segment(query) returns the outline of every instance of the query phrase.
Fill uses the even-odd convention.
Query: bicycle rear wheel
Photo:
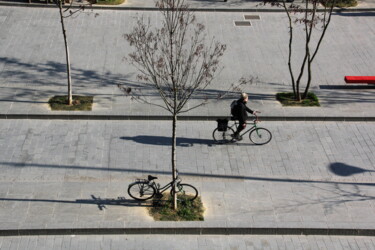
[[[133,199],[138,200],[146,200],[150,199],[155,195],[156,191],[154,187],[150,185],[149,184],[148,182],[144,181],[138,181],[129,185],[128,189],[128,193]]]
[[[228,127],[226,131],[220,131],[216,128],[213,132],[213,137],[214,141],[221,144],[228,143],[234,141],[233,137],[231,136],[234,134],[234,130],[232,128]]]
[[[181,200],[185,200],[192,201],[196,199],[198,195],[198,193],[197,189],[193,186],[189,184],[177,184],[177,191],[178,199]],[[172,186],[171,192],[171,196],[173,196],[175,192]]]
[[[263,128],[255,128],[255,129],[251,131],[249,135],[249,139],[255,144],[258,145],[262,145],[266,144],[271,141],[272,137],[272,136],[271,132],[267,129]]]

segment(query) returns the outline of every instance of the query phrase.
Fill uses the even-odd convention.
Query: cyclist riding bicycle
[[[248,112],[256,116],[257,111],[254,111],[250,109],[245,105],[248,101],[248,94],[242,92],[241,97],[241,98],[236,101],[236,103],[232,109],[232,112],[233,120],[239,120],[239,125],[236,132],[231,136],[237,140],[241,140],[240,132],[246,128],[246,123],[248,116],[247,112]]]

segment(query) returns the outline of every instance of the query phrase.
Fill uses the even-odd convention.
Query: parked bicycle
[[[223,144],[233,142],[236,140],[233,136],[235,131],[236,131],[239,124],[238,120],[235,120],[234,117],[231,117],[232,124],[229,124],[229,119],[217,119],[218,126],[213,132],[213,138],[215,142]],[[246,123],[251,126],[250,128],[240,134],[241,139],[245,134],[249,133],[249,138],[254,144],[258,145],[262,145],[266,144],[271,141],[272,137],[271,132],[267,129],[262,127],[258,127],[257,123],[260,121],[256,115],[256,119],[251,122]]]
[[[181,183],[182,179],[178,177],[178,171],[176,179],[161,187],[159,183],[155,183],[154,179],[158,179],[157,177],[149,175],[147,179],[139,179],[133,183],[130,184],[128,188],[128,193],[133,199],[138,200],[144,201],[152,198],[156,195],[162,196],[162,193],[171,188],[170,194],[173,196],[175,192],[174,186],[176,186],[176,190],[178,195],[180,194],[185,196],[184,198],[188,200],[192,201],[197,198],[198,194],[197,189],[193,186],[189,184]]]

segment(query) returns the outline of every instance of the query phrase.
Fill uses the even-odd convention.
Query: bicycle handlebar
[[[255,117],[254,121],[253,119],[254,123],[260,122],[260,120],[257,114],[262,113],[259,111],[254,111],[253,114]]]

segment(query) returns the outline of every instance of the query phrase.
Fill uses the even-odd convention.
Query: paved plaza
[[[135,88],[141,86],[137,79],[138,71],[123,60],[132,50],[122,36],[131,29],[136,17],[144,16],[158,23],[161,17],[156,11],[94,10],[99,16],[87,13],[66,21],[72,62],[73,95],[94,95],[95,104],[92,112],[51,112],[47,106],[48,99],[53,96],[66,94],[65,55],[57,10],[50,8],[33,8],[1,7],[0,14],[0,37],[2,45],[0,49],[0,112],[1,116],[12,115],[46,115],[55,116],[59,114],[95,116],[145,117],[168,115],[161,108],[143,105],[125,98],[116,85],[120,84]],[[373,62],[375,55],[372,43],[375,39],[374,16],[367,13],[336,13],[313,67],[314,71],[312,89],[319,97],[323,107],[302,109],[296,108],[284,108],[274,100],[275,93],[291,89],[287,65],[287,53],[288,33],[285,13],[258,13],[261,20],[254,20],[251,27],[235,27],[234,21],[244,19],[244,13],[232,12],[219,13],[215,12],[197,12],[196,16],[206,27],[208,37],[214,37],[228,46],[222,62],[223,69],[210,87],[191,101],[189,105],[193,105],[205,98],[213,100],[224,91],[228,90],[231,83],[236,83],[242,77],[255,79],[251,83],[243,87],[243,91],[248,92],[253,105],[267,117],[276,118],[295,117],[299,119],[306,117],[360,118],[368,118],[375,117],[373,106],[375,97],[373,88],[345,88],[344,75],[372,75],[375,69]],[[218,101],[213,101],[203,107],[184,114],[184,116],[213,118],[229,115],[228,103],[239,94],[234,93]],[[155,93],[147,87],[141,87],[152,101],[158,102]],[[294,53],[296,55],[303,50],[302,36],[296,36],[297,47]]]
[[[234,228],[268,227],[275,228],[362,229],[375,229],[375,193],[374,184],[375,158],[373,154],[375,143],[375,131],[372,123],[346,122],[266,122],[262,124],[273,132],[273,140],[265,146],[254,146],[247,137],[242,143],[219,145],[214,143],[211,134],[215,126],[214,122],[183,121],[178,125],[178,167],[183,180],[197,187],[206,207],[205,222],[155,222],[147,215],[146,204],[139,204],[130,199],[126,191],[129,183],[150,174],[159,176],[161,184],[170,180],[170,121],[70,121],[22,120],[3,120],[0,127],[2,155],[0,165],[2,170],[1,183],[1,229],[36,229],[105,228],[109,230],[119,228],[189,228],[193,227]]]
[[[375,219],[375,125],[375,88],[371,86],[355,87],[345,86],[344,75],[374,75],[375,16],[371,9],[375,4],[366,0],[353,12],[336,12],[316,60],[312,90],[320,97],[321,107],[307,108],[285,108],[274,100],[275,93],[290,90],[286,61],[288,33],[285,14],[258,11],[249,13],[259,15],[261,19],[252,21],[250,27],[235,27],[234,21],[243,20],[246,13],[237,10],[255,8],[254,1],[229,1],[230,8],[222,2],[192,1],[194,8],[227,8],[226,12],[196,11],[197,18],[206,26],[208,37],[214,37],[228,46],[223,61],[223,68],[213,85],[189,104],[197,103],[207,97],[212,101],[203,107],[184,114],[178,124],[178,166],[183,182],[197,186],[205,207],[204,222],[155,222],[147,213],[148,204],[132,201],[126,191],[130,182],[150,174],[158,176],[161,183],[170,182],[170,151],[171,123],[163,110],[135,102],[123,96],[116,85],[143,86],[136,78],[137,72],[122,59],[132,50],[121,35],[130,31],[136,17],[143,16],[159,24],[161,15],[154,11],[130,10],[125,8],[138,6],[130,0],[120,9],[98,9],[68,20],[68,36],[72,58],[73,94],[93,95],[95,103],[92,112],[51,112],[46,102],[54,95],[63,95],[66,91],[63,42],[56,8],[0,6],[0,119],[0,249],[125,249],[148,249],[156,245],[166,249],[374,249]],[[239,95],[235,91],[220,101],[214,97],[226,90],[229,84],[243,76],[255,79],[242,89],[250,94],[249,107],[262,112],[262,125],[272,131],[273,139],[268,145],[255,146],[246,137],[242,142],[223,145],[213,143],[212,132],[216,126],[215,118],[229,115],[229,103]],[[151,100],[157,100],[155,93],[147,87],[143,87]],[[137,7],[151,7],[151,1],[145,1]],[[303,50],[303,43],[299,41],[295,54]]]
[[[329,236],[286,236],[274,235],[260,236],[248,235],[244,236],[238,235],[225,236],[221,235],[204,235],[200,236],[190,235],[66,235],[64,236],[45,236],[5,237],[0,237],[0,245],[5,249],[18,249],[39,250],[62,249],[88,249],[92,250],[103,249],[121,250],[124,249],[148,249],[159,248],[175,250],[185,249],[189,250],[212,249],[236,249],[240,250],[247,249],[311,249],[356,249],[360,250],[367,249],[373,249],[375,244],[374,239],[369,237]]]

